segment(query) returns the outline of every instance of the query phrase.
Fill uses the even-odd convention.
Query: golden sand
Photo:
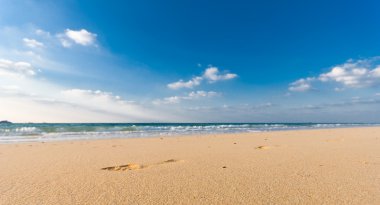
[[[5,144],[0,145],[0,204],[380,204],[380,128],[349,128],[339,129],[234,134],[180,137],[75,141],[40,143]]]

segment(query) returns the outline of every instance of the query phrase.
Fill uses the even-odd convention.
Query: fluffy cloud
[[[172,97],[167,97],[163,99],[158,99],[153,101],[153,104],[157,105],[164,104],[175,104],[179,103],[182,99],[182,97],[178,96],[170,96]]]
[[[176,82],[168,84],[168,88],[176,90],[176,89],[187,88],[194,88],[196,86],[200,85],[200,84],[203,79],[200,77],[194,77],[194,78],[186,82],[182,80],[182,79]]]
[[[289,91],[298,92],[304,92],[310,90],[312,88],[311,83],[311,82],[315,80],[315,78],[306,78],[304,79],[302,78],[290,84]]]
[[[222,94],[212,91],[193,91],[184,96],[173,96],[162,99],[158,99],[153,101],[153,104],[159,105],[162,104],[177,104],[184,100],[193,100],[203,98],[209,98],[219,96]]]
[[[220,72],[217,67],[210,67],[206,69],[203,75],[203,77],[211,82],[214,82],[219,81],[232,79],[237,77],[237,75],[232,73],[231,73],[220,74]]]
[[[19,61],[20,62],[16,62],[4,59],[0,59],[0,77],[4,76],[9,77],[21,77],[32,76],[36,74],[35,70],[30,63]]]
[[[121,97],[119,96],[115,96],[111,93],[109,92],[105,92],[98,90],[93,91],[93,90],[74,89],[68,89],[70,90],[65,90],[61,92],[64,95],[74,99],[79,97],[80,98],[86,98],[86,100],[97,99],[97,100],[110,101],[117,101],[121,100]]]
[[[206,80],[211,83],[213,83],[219,81],[228,80],[233,79],[237,77],[237,74],[229,73],[227,72],[221,73],[217,67],[208,67],[204,72],[202,76],[197,76],[188,81],[183,81],[182,79],[176,82],[168,84],[168,88],[173,89],[189,88],[193,88],[200,85],[202,81]]]
[[[41,29],[36,29],[35,31],[35,35],[36,34],[40,36],[46,37],[50,37],[50,32],[45,31]]]
[[[220,96],[220,93],[219,93],[212,91],[207,91],[209,92],[203,91],[193,91],[188,94],[188,99],[194,99],[204,97],[211,97]]]
[[[319,80],[323,82],[333,81],[338,83],[343,84],[343,86],[355,88],[368,87],[380,82],[380,67],[372,69],[368,66],[359,62],[350,62],[332,68],[330,72],[324,73],[319,76]]]
[[[26,47],[34,48],[43,47],[44,45],[43,43],[36,40],[35,39],[23,38],[24,45],[28,46]]]
[[[311,84],[314,80],[322,83],[331,82],[340,84],[343,88],[337,88],[334,90],[339,91],[344,90],[344,88],[359,88],[371,87],[380,84],[380,68],[379,57],[369,58],[371,59],[353,61],[355,60],[350,60],[343,64],[332,67],[330,71],[325,73],[320,74],[318,77],[312,77],[304,79],[300,79],[290,84],[289,91],[306,91],[311,89]]]
[[[66,29],[65,33],[67,37],[74,41],[76,43],[84,46],[91,45],[95,42],[96,38],[97,35],[89,32],[87,30],[83,29],[77,31],[68,29]]]
[[[67,47],[71,47],[73,43],[75,43],[84,46],[88,46],[93,45],[95,44],[97,35],[86,30],[85,29],[77,30],[66,29],[64,33],[62,34],[58,34],[57,36],[58,38],[61,42],[62,46]]]

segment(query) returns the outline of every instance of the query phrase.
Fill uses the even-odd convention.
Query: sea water
[[[118,138],[158,137],[163,136],[177,136],[201,134],[239,133],[248,132],[260,132],[282,130],[312,129],[325,128],[355,127],[364,126],[375,126],[379,124],[367,124],[359,123],[355,124],[339,123],[15,123],[11,124],[0,124],[0,143],[25,142],[39,142],[63,140],[97,139]]]

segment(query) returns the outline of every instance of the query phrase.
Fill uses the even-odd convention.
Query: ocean
[[[15,123],[9,124],[5,123],[0,125],[0,143],[31,142],[42,142],[68,140],[102,139],[117,138],[128,138],[151,137],[176,136],[202,134],[236,133],[251,132],[261,132],[281,130],[319,129],[324,128],[338,128],[349,127],[372,126],[377,126],[380,124],[371,124],[357,123],[353,124],[343,123]]]

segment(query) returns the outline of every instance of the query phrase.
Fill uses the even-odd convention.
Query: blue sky
[[[380,40],[380,18],[378,14],[379,2],[374,1],[173,1],[90,1],[0,0],[0,118],[20,122],[331,122],[380,122]]]

